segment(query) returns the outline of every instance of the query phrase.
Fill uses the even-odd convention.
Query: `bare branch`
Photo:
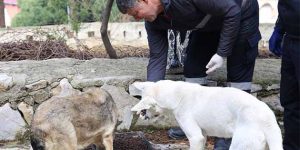
[[[110,14],[114,0],[107,0],[107,4],[105,9],[104,10],[102,15],[103,15],[101,28],[100,31],[103,43],[108,54],[110,58],[114,59],[118,58],[115,50],[112,46],[107,33],[108,22],[109,20]]]
[[[0,28],[5,27],[5,19],[4,8],[4,4],[3,0],[0,0]]]

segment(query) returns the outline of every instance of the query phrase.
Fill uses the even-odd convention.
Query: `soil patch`
[[[189,144],[187,139],[177,140],[170,139],[167,135],[167,130],[157,130],[153,131],[147,131],[119,132],[115,133],[114,142],[114,150],[152,150],[151,144],[164,144],[168,145],[170,144],[183,145],[187,145]],[[0,149],[5,148],[13,148],[24,149],[29,149],[29,141],[25,144],[21,145],[16,142],[6,143],[0,143]],[[206,150],[213,150],[214,138],[210,137],[208,137],[206,144]],[[93,145],[91,145],[84,149],[85,150],[95,150],[97,146]],[[105,150],[105,148],[100,146],[99,150]]]
[[[145,132],[145,136],[147,140],[155,144],[182,144],[189,145],[189,142],[187,138],[179,140],[175,140],[168,137],[168,133],[166,132],[169,130],[154,130],[156,131],[151,131]],[[213,150],[214,138],[212,137],[208,137],[207,139],[206,146],[207,150]]]
[[[125,133],[117,133],[115,134],[114,143],[114,150],[151,150],[151,146],[149,142],[145,139],[143,133],[141,132],[127,132]]]
[[[175,140],[168,137],[168,135],[167,130],[155,130],[157,131],[146,132],[145,135],[146,139],[150,141],[155,144],[187,144],[189,143],[187,139]]]

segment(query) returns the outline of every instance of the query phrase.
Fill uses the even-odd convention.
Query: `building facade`
[[[259,5],[259,9],[260,23],[275,23],[277,19],[278,13],[277,8],[278,0],[258,0]]]
[[[4,0],[4,8],[5,18],[5,22],[6,26],[11,26],[11,22],[13,18],[16,14],[20,12],[20,9],[17,4],[17,0]]]

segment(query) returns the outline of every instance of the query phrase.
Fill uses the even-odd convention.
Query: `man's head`
[[[161,0],[116,0],[117,5],[121,13],[126,14],[133,16],[136,20],[144,19],[147,21],[151,22],[155,20],[158,14],[162,12],[163,11],[163,7],[160,1]]]

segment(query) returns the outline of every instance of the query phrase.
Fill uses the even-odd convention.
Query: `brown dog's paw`
[[[85,150],[105,150],[105,148],[98,148],[95,144],[91,144],[84,149]]]

